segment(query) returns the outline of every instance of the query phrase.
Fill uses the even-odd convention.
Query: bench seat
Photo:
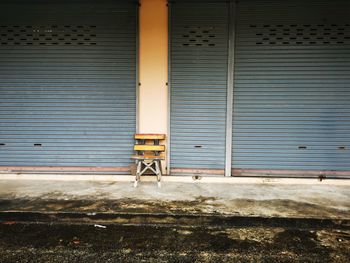
[[[130,158],[137,160],[164,160],[165,158],[165,156],[163,155],[158,155],[160,156],[154,155],[134,155]]]

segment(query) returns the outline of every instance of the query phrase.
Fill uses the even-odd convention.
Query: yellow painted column
[[[138,112],[139,116],[139,133],[158,133],[167,134],[168,100],[168,89],[166,84],[168,80],[168,12],[166,0],[141,0],[140,4],[139,27],[140,32],[139,39],[140,48],[139,51],[139,79],[140,79]]]

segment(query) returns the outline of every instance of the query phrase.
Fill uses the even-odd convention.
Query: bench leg
[[[161,179],[162,173],[160,169],[160,162],[161,161],[157,160],[156,159],[155,164],[157,179],[158,186],[160,189],[161,185]]]
[[[139,180],[140,182],[140,178],[141,168],[142,162],[138,160],[137,163],[137,167],[135,179],[134,186],[136,188],[138,184]]]

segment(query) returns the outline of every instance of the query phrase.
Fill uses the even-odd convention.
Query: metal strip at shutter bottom
[[[235,55],[236,63],[233,112],[233,167],[237,175],[252,170],[294,170],[309,171],[350,171],[350,22],[349,18],[350,2],[341,0],[333,1],[314,0],[310,1],[257,1],[248,0],[239,2],[237,11],[236,48]]]
[[[2,1],[0,8],[0,166],[55,167],[124,167],[124,171],[129,166],[136,123],[135,87],[136,69],[136,9],[134,1],[48,1],[16,1]]]
[[[211,173],[223,174],[225,158],[225,131],[226,109],[227,74],[228,34],[228,3],[223,1],[173,1],[171,7],[171,72],[170,76],[171,86],[171,130],[170,157],[172,173]]]

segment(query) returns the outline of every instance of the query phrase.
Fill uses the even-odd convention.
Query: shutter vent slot
[[[85,26],[67,25],[61,26],[53,25],[41,26],[37,26],[1,25],[0,30],[1,40],[0,45],[21,45],[25,46],[30,45],[45,45],[49,46],[54,45],[97,45],[96,26]]]
[[[215,46],[216,35],[214,34],[214,30],[215,28],[211,26],[184,26],[184,28],[185,34],[182,34],[182,46],[185,47],[211,47]]]
[[[338,25],[334,24],[330,25],[311,25],[251,25],[248,27],[254,28],[256,39],[255,45],[271,45],[271,42],[277,45],[324,45],[350,44],[349,38],[350,36],[350,27],[347,25]],[[320,40],[326,40],[324,41],[318,41]]]

